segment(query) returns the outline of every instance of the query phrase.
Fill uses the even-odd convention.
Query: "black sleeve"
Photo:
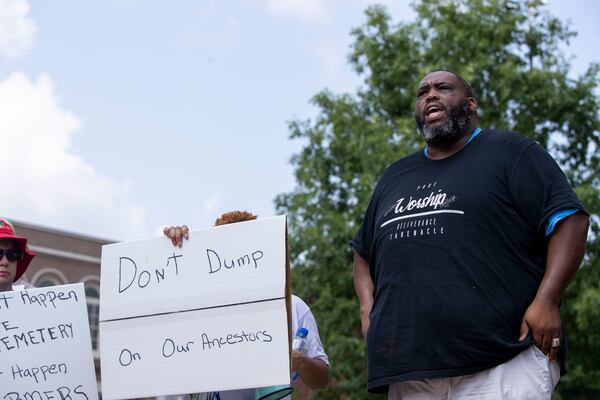
[[[578,209],[587,214],[582,204],[573,191],[567,179],[554,159],[537,143],[532,143],[524,149],[513,168],[509,182],[509,189],[517,209],[533,230],[543,237],[549,219],[554,213],[566,209]]]
[[[375,200],[377,191],[377,187],[372,196],[368,206],[361,225],[357,233],[349,244],[358,254],[370,264],[371,264],[371,251],[374,238],[374,231],[376,208],[376,202]]]

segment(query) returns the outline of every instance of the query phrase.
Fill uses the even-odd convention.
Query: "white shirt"
[[[303,300],[293,294],[291,297],[292,319],[292,327],[291,336],[294,337],[298,329],[302,327],[308,329],[307,341],[305,349],[305,353],[308,357],[321,360],[329,365],[328,358],[324,350],[320,339],[316,321],[309,307]],[[240,389],[242,390],[223,391],[219,392],[220,400],[255,400],[255,389]],[[287,396],[282,400],[291,400],[291,396]]]

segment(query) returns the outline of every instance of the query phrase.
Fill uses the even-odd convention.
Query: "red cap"
[[[23,253],[23,258],[17,263],[17,267],[16,274],[14,280],[16,281],[24,274],[28,267],[31,261],[35,255],[35,253],[29,250],[27,244],[27,239],[23,237],[16,236],[14,229],[9,221],[0,217],[0,239],[6,238],[7,239],[12,239],[17,242],[20,249]]]

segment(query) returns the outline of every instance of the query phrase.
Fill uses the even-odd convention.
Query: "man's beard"
[[[418,129],[428,144],[443,147],[449,146],[462,137],[470,123],[471,118],[468,101],[464,100],[463,102],[449,109],[446,109],[446,119],[442,125],[438,127],[431,127],[427,125],[424,119],[415,114],[415,119]]]

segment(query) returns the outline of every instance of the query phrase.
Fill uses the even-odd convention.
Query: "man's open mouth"
[[[430,105],[426,107],[425,112],[425,117],[428,122],[436,120],[442,116],[445,112],[445,110],[442,106],[438,105]]]

